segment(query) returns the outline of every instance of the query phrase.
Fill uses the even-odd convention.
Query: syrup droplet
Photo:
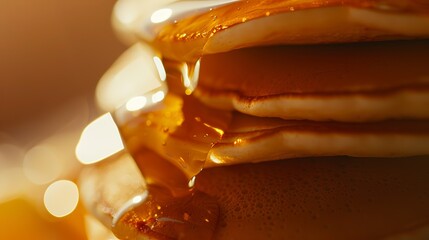
[[[193,61],[185,62],[181,62],[172,60],[164,59],[163,63],[168,73],[170,78],[168,82],[169,88],[176,93],[180,95],[184,93],[190,96],[197,86],[199,78],[200,66],[200,59]]]
[[[186,95],[190,95],[195,89],[198,83],[199,77],[200,63],[200,59],[195,62],[191,63],[183,63],[182,70],[182,75],[183,83],[186,89],[185,92]]]

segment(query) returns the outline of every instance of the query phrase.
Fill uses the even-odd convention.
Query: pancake
[[[429,208],[427,204],[429,197],[427,186],[429,179],[427,157],[390,159],[374,158],[326,157],[297,159],[205,169],[198,177],[196,188],[215,198],[219,205],[220,212],[213,239],[382,239],[427,239],[429,224]],[[121,222],[112,221],[123,205],[121,196],[129,196],[143,189],[145,185],[132,159],[123,158],[88,169],[81,179],[84,200],[93,212],[108,225],[114,222],[117,237],[126,236],[132,239],[145,239],[143,232],[139,232],[138,226],[145,209],[137,207],[127,213]]]
[[[88,209],[121,239],[372,239],[411,237],[425,239],[429,234],[428,181],[427,161],[429,140],[428,103],[427,40],[421,40],[429,37],[429,5],[421,1],[336,1],[232,1],[164,1],[152,10],[133,9],[133,0],[121,0],[113,17],[116,26],[124,37],[151,50],[138,56],[133,52],[104,77],[100,96],[109,97],[104,90],[117,90],[121,79],[127,82],[125,91],[115,97],[119,102],[105,104],[106,108],[121,106],[111,114],[108,126],[112,127],[122,151],[87,169],[81,178],[82,196]],[[147,63],[141,76],[137,59]],[[147,91],[139,90],[142,85],[149,85]],[[128,16],[126,9],[135,13]]]
[[[247,122],[253,122],[251,129],[237,131],[232,125],[225,133],[221,141],[210,150],[206,166],[210,166],[257,162],[280,159],[315,156],[338,156],[343,155],[357,157],[396,157],[429,155],[427,148],[429,141],[429,121],[387,121],[375,123],[346,124],[331,122],[291,121],[283,121],[281,125],[259,122],[250,118],[243,120],[236,116],[233,120],[233,124],[241,126]]]
[[[264,48],[259,51],[254,47],[266,45],[299,45],[390,40],[395,39],[416,39],[429,37],[429,5],[421,1],[403,1],[399,0],[383,1],[374,0],[362,1],[349,0],[311,1],[304,0],[292,1],[219,1],[203,2],[163,1],[158,4],[144,5],[131,0],[123,0],[118,2],[113,15],[114,24],[119,33],[135,42],[144,41],[154,47],[164,59],[191,67],[201,58],[201,76],[197,93],[206,104],[225,109],[233,109],[256,116],[281,117],[287,119],[306,119],[320,121],[330,120],[351,122],[374,121],[396,118],[428,118],[429,113],[425,109],[429,102],[427,93],[429,77],[426,67],[428,43],[423,41],[418,42],[359,44],[321,46]],[[191,79],[191,91],[197,84],[197,79]],[[129,17],[124,19],[124,9],[128,9]],[[271,62],[261,68],[261,62]]]
[[[86,206],[120,238],[141,239],[180,239],[181,233],[187,239],[230,239],[241,238],[258,239],[266,237],[273,239],[282,239],[286,236],[291,239],[354,239],[396,237],[408,234],[417,239],[427,238],[428,212],[426,201],[429,196],[424,189],[429,180],[426,168],[427,157],[385,158],[380,156],[427,155],[429,128],[428,120],[395,120],[367,123],[318,122],[297,120],[289,121],[278,118],[264,118],[212,109],[200,103],[192,96],[176,96],[171,93],[166,96],[162,108],[140,113],[118,127],[129,154],[116,155],[87,170],[81,178],[81,188]],[[297,158],[305,156],[355,155],[361,158],[339,157]],[[191,183],[195,184],[190,198],[183,194]],[[363,156],[376,156],[379,158],[363,158]],[[223,132],[221,139],[218,132]]]
[[[171,9],[171,16],[154,24],[148,15],[144,16],[144,11],[135,18],[135,22],[130,22],[119,25],[120,32],[128,32],[142,40],[149,42],[162,52],[165,57],[181,61],[194,61],[202,55],[229,51],[239,48],[266,45],[334,43],[345,42],[376,41],[394,39],[407,39],[424,38],[429,36],[429,5],[423,1],[412,1],[392,0],[388,1],[374,0],[362,1],[352,0],[342,1],[338,0],[320,1],[306,0],[284,1],[264,1],[253,0],[249,1],[213,1],[206,6],[200,3],[201,6],[183,3],[180,1],[158,6],[164,9]],[[115,21],[121,22],[120,15],[114,15]]]
[[[184,171],[188,177],[184,184],[200,170],[200,164],[193,165],[197,163],[204,163],[208,167],[301,157],[332,156],[375,157],[399,157],[429,155],[429,120],[387,120],[380,122],[350,123],[334,122],[322,122],[299,120],[286,120],[278,118],[258,117],[211,108],[199,102],[192,96],[179,96],[169,93],[164,100],[162,108],[152,110],[149,114],[144,112],[133,116],[129,121],[122,122],[117,120],[123,141],[132,154],[138,153],[147,148],[166,159]]]
[[[242,49],[220,54],[206,55],[201,59],[200,77],[196,94],[207,105],[223,109],[234,109],[247,114],[264,117],[280,117],[286,119],[303,119],[321,121],[331,120],[352,122],[377,121],[388,119],[420,119],[429,118],[429,113],[426,109],[429,104],[429,70],[426,65],[429,60],[429,41],[396,41],[390,42],[326,45],[298,46],[279,46]]]

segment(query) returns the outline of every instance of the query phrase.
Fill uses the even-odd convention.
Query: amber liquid
[[[219,110],[210,109],[198,102],[194,97],[185,95],[180,96],[170,92],[162,103],[149,110],[142,111],[125,123],[121,124],[120,130],[126,146],[135,160],[147,183],[149,195],[141,205],[124,215],[117,225],[114,230],[118,237],[127,238],[132,238],[129,232],[122,229],[131,226],[137,232],[133,234],[141,234],[158,239],[208,239],[212,235],[216,225],[218,216],[218,209],[216,201],[193,188],[196,180],[196,176],[203,168],[209,151],[221,138],[231,119],[231,113]],[[120,235],[124,232],[128,233],[124,236]]]
[[[209,151],[221,140],[231,121],[231,112],[212,109],[202,104],[192,96],[188,96],[196,85],[196,81],[192,82],[187,87],[186,79],[193,80],[196,70],[195,65],[164,61],[169,67],[173,66],[173,70],[167,71],[170,75],[168,80],[170,90],[175,91],[168,94],[163,102],[139,112],[130,112],[129,120],[119,123],[122,137],[127,148],[134,158],[147,183],[147,187],[149,194],[142,204],[124,214],[113,230],[117,236],[123,239],[134,239],[138,236],[145,236],[151,239],[210,239],[214,233],[220,217],[221,217],[217,201],[205,194],[194,189],[194,185],[198,175],[204,167]],[[235,73],[239,75],[231,79],[239,80],[238,85],[245,86],[243,79],[248,79],[250,84],[255,84],[255,73],[266,76],[268,72],[276,77],[283,75],[280,71],[283,67],[284,61],[274,61],[281,64],[271,71],[253,64],[249,69],[256,69],[248,72],[249,76],[243,77],[246,69],[239,69],[231,63],[226,65],[231,66],[230,71],[224,68],[212,67],[210,76],[215,76],[216,82],[224,87],[232,82],[228,80],[220,81],[222,74],[230,76]],[[234,62],[242,62],[249,59],[252,64],[255,56],[260,57],[260,53],[246,59],[248,55],[241,53],[264,52],[271,57],[277,53],[277,58],[287,51],[291,53],[290,48],[273,48],[244,50],[225,54],[224,59],[232,59],[231,57],[238,56],[239,60],[230,60]],[[226,64],[224,60],[220,61],[216,57],[222,55],[213,55],[211,66],[217,66],[213,63],[219,63]],[[326,46],[324,53],[331,55],[332,46]],[[283,215],[279,214],[279,223],[285,222]],[[277,206],[268,209],[284,209],[283,205]],[[301,83],[301,75],[297,74],[297,83]],[[279,172],[277,179],[286,178]],[[326,80],[331,81],[331,75],[328,73]],[[348,128],[346,124],[344,129],[355,130],[359,128]],[[313,123],[307,123],[305,127],[312,127]],[[280,185],[290,184],[279,180]],[[292,204],[301,204],[299,199]],[[254,208],[265,209],[262,205]],[[322,129],[316,125],[313,129]],[[341,125],[335,124],[338,130]],[[204,88],[204,80],[200,84]],[[349,81],[345,87],[351,86]],[[224,191],[229,191],[225,185]],[[310,214],[304,214],[305,219]],[[285,188],[284,192],[291,190]],[[295,52],[298,57],[300,52]],[[319,62],[315,57],[314,62]],[[299,73],[308,71],[305,69]],[[277,86],[281,90],[285,88]],[[205,189],[206,193],[211,189]],[[206,58],[210,61],[210,56]],[[302,205],[307,207],[306,203]]]

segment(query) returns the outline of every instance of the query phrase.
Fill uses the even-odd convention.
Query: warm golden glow
[[[23,158],[24,154],[23,150],[19,147],[15,145],[3,143],[4,144],[0,144],[0,203],[6,202],[18,197],[23,194],[30,184],[28,180],[25,176],[21,167],[15,165],[14,163],[21,162]]]
[[[164,91],[160,90],[152,94],[147,92],[146,96],[138,96],[134,97],[127,101],[125,105],[126,110],[131,112],[141,110],[145,108],[145,107],[149,107],[153,105],[154,104],[161,102],[165,97],[165,95]]]
[[[210,153],[209,156],[210,161],[216,164],[223,164],[224,162],[223,160],[219,158],[214,154]]]
[[[181,65],[181,69],[180,69],[182,74],[183,84],[186,88],[185,92],[188,96],[189,95],[193,92],[197,85],[199,78],[200,64],[200,60],[199,60],[194,63],[184,63]]]
[[[112,231],[105,226],[97,219],[89,214],[86,214],[84,218],[86,233],[88,240],[119,240],[113,235]]]
[[[60,156],[58,154],[55,149],[47,145],[38,145],[29,150],[26,154],[24,158],[23,165],[23,170],[27,178],[32,182],[36,184],[45,184],[50,182],[56,179],[61,173],[63,169],[63,163]]]
[[[188,187],[191,188],[192,188],[196,185],[195,184],[196,177],[194,177],[196,176],[192,177],[188,183]]]
[[[160,91],[156,92],[156,93],[152,95],[152,102],[155,103],[161,102],[165,97],[165,93],[163,91]]]
[[[44,196],[44,204],[49,213],[56,217],[63,217],[68,215],[74,211],[78,203],[79,199],[79,195],[78,188],[75,183],[67,180],[61,180],[53,183],[46,189]]]
[[[138,96],[130,99],[126,104],[126,109],[129,111],[136,111],[141,109],[145,107],[147,103],[147,98],[144,96]]]
[[[11,167],[5,166],[0,163],[0,204],[11,200],[12,199],[17,198],[23,195],[28,188],[30,184],[24,175],[23,170],[19,167]],[[13,179],[13,183],[11,182]]]
[[[165,81],[167,76],[166,71],[161,59],[159,57],[155,56],[153,58],[154,62],[159,74],[161,80],[164,81]]]
[[[234,145],[240,144],[244,141],[240,138],[236,139],[233,143],[234,143]]]
[[[186,89],[185,92],[185,94],[189,96],[190,95],[191,95],[193,91],[189,89]]]
[[[134,204],[138,204],[142,202],[145,198],[145,196],[143,195],[138,195],[132,198],[132,203]]]
[[[150,18],[152,23],[159,23],[163,22],[167,20],[172,16],[173,10],[169,8],[163,8],[154,12],[151,16],[151,18]]]
[[[21,161],[24,155],[24,151],[19,147],[15,145],[11,144],[0,144],[0,165],[2,162],[7,163],[16,162]]]
[[[215,131],[221,136],[225,133],[224,132],[222,129],[214,127],[206,123],[203,123],[203,125],[212,129]]]
[[[127,44],[132,44],[139,41],[137,32],[142,33],[146,37],[150,36],[151,38],[153,35],[153,31],[150,27],[153,23],[151,22],[150,17],[156,10],[166,6],[167,5],[178,0],[155,0],[157,1],[149,0],[117,0],[113,10],[112,19],[112,24],[119,38]]]
[[[183,63],[181,71],[182,71],[183,77],[183,85],[187,88],[189,88],[191,85],[191,80],[189,76],[188,64],[187,63]]]
[[[144,96],[148,97],[148,94],[159,91],[167,92],[167,86],[164,81],[166,76],[163,66],[158,63],[154,60],[156,55],[151,48],[143,44],[136,44],[122,54],[105,75],[103,76],[98,85],[96,91],[97,102],[102,109],[106,111],[113,111],[122,106],[135,97]],[[140,105],[142,102],[140,98],[140,100]],[[146,100],[150,100],[150,97]]]
[[[137,0],[131,0],[133,1],[127,0],[129,1],[118,1],[113,10],[113,14],[116,20],[120,23],[124,25],[129,25],[133,23],[139,17],[141,10],[138,5],[138,3],[143,1]]]
[[[124,149],[124,147],[118,128],[112,117],[110,113],[106,113],[91,123],[85,128],[83,132],[76,148],[76,155],[79,161],[84,164],[90,164],[98,162]]]
[[[112,221],[113,225],[115,225],[123,215],[131,209],[139,205],[144,201],[146,200],[148,196],[148,192],[146,191],[144,191],[144,192],[140,194],[133,197],[128,201],[121,206],[114,215]]]

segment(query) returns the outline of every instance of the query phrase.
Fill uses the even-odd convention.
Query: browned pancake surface
[[[355,158],[337,157],[335,158],[319,158],[297,159],[257,164],[251,164],[209,169],[203,171],[197,180],[197,188],[215,197],[220,204],[221,216],[216,233],[216,239],[379,239],[424,226],[429,221],[429,192],[427,186],[429,182],[428,157],[399,159]]]
[[[242,97],[257,97],[278,95],[307,94],[330,94],[363,93],[374,92],[378,94],[388,91],[406,88],[429,88],[429,82],[429,41],[398,41],[396,42],[387,42],[310,46],[280,46],[243,49],[230,52],[204,56],[202,60],[200,79],[198,87],[203,94],[207,92],[211,94],[233,92]]]

